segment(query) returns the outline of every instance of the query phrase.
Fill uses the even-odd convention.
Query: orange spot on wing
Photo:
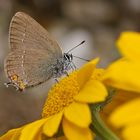
[[[14,85],[16,83],[18,86],[20,90],[24,90],[26,86],[26,84],[21,80],[20,80],[18,75],[15,74],[10,77],[10,78],[13,82]]]
[[[18,76],[15,74],[9,78],[13,81],[18,81]]]
[[[19,82],[18,80],[19,87],[21,90],[25,89],[26,85],[25,84],[21,79]]]

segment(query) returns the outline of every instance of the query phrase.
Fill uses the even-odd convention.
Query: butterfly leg
[[[55,77],[55,82],[58,83],[59,83],[58,79],[56,78]]]
[[[64,71],[64,73],[66,76],[70,76],[69,75],[67,71]]]
[[[19,87],[18,86],[13,84],[12,82],[7,82],[9,83],[4,83],[4,85],[8,88],[10,86],[12,86],[16,88],[16,90],[19,90]]]
[[[7,82],[9,83],[4,83],[4,84],[7,88],[12,85],[13,85],[12,82]]]
[[[66,75],[69,76],[68,72],[66,70]]]
[[[72,60],[72,65],[71,65],[75,71],[77,68],[73,61]]]
[[[73,72],[74,68],[70,63],[70,68],[71,68]]]

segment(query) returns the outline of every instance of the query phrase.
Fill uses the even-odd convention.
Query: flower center
[[[56,114],[61,111],[66,107],[71,104],[74,100],[74,98],[73,97],[79,93],[79,88],[77,80],[77,71],[73,72],[69,75],[70,76],[64,78],[58,83],[52,87],[48,94],[48,96],[43,109],[42,116],[43,117],[48,117],[52,115]]]

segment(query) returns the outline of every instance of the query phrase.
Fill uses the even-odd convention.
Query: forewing
[[[62,55],[62,51],[58,44],[50,35],[41,25],[28,15],[22,12],[17,12],[13,17],[10,24],[9,34],[9,38],[10,46],[11,50],[13,51],[20,48],[33,48],[46,50],[56,55],[56,57],[58,57]]]
[[[9,54],[5,62],[5,71],[9,79],[14,75],[16,75],[20,78],[18,79],[22,81],[25,83],[26,87],[29,87],[37,85],[44,82],[49,79],[52,75],[52,63],[54,63],[57,61],[54,58],[53,54],[48,54],[47,51],[38,50],[29,48],[29,50],[27,51],[21,49],[21,50],[14,51],[10,53]]]

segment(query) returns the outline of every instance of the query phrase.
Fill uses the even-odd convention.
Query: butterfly
[[[8,77],[9,81],[10,82],[6,83],[6,86],[13,85],[16,89],[21,91],[25,89],[26,88],[35,86],[45,82],[46,81],[53,77],[53,78],[57,78],[63,75],[63,74],[67,74],[67,71],[73,68],[74,68],[74,66],[72,62],[73,58],[73,55],[69,53],[70,51],[66,53],[63,53],[61,48],[58,44],[56,40],[49,34],[47,30],[43,28],[40,24],[31,17],[28,15],[22,12],[17,12],[13,17],[10,24],[9,33],[9,38],[10,52],[5,60],[4,65],[4,69],[7,77]],[[81,44],[85,43],[84,42],[84,41],[80,43]]]

